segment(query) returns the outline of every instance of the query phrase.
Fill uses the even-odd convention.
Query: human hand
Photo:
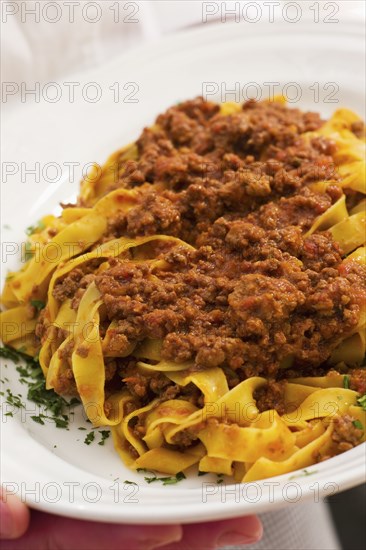
[[[165,550],[211,550],[230,545],[243,545],[256,542],[261,538],[262,528],[259,519],[255,516],[205,523],[186,525],[128,525],[110,524],[72,519],[28,509],[26,505],[13,495],[2,493],[0,503],[1,508],[0,519],[0,537],[2,550],[50,550],[56,548],[60,550],[100,550],[104,548],[111,550],[151,550],[158,548]]]

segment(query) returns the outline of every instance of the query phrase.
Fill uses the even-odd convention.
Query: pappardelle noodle
[[[346,451],[365,441],[366,420],[365,333],[366,318],[365,213],[366,178],[364,125],[356,114],[341,108],[326,122],[316,115],[287,107],[282,97],[272,101],[216,104],[198,98],[170,108],[132,144],[120,150],[83,180],[77,203],[64,205],[60,216],[46,215],[32,230],[26,250],[30,257],[18,272],[9,273],[2,293],[1,336],[4,344],[39,359],[49,389],[63,395],[78,395],[93,426],[111,426],[115,448],[127,466],[174,474],[196,465],[199,471],[231,475],[239,482],[253,481],[291,472]]]

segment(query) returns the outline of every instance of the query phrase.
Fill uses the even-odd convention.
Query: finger
[[[0,539],[12,539],[20,537],[24,534],[28,527],[29,523],[29,510],[25,504],[17,497],[2,490],[0,490]]]
[[[210,550],[232,545],[240,545],[253,544],[261,539],[263,531],[260,520],[254,515],[245,517],[208,523],[187,525],[183,526],[183,536],[180,542],[170,545],[165,546],[160,550]]]
[[[178,525],[156,526],[127,525],[111,524],[70,519],[33,510],[31,514],[30,528],[24,536],[17,541],[7,541],[2,544],[2,550],[47,550],[55,548],[59,550],[99,550],[104,547],[110,550],[152,550],[161,546],[178,541],[182,538],[182,527]]]

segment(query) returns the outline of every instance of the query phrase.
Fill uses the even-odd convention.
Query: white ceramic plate
[[[63,96],[57,103],[14,103],[4,118],[3,134],[7,136],[7,144],[3,151],[3,162],[15,163],[16,174],[3,179],[3,224],[13,229],[3,229],[7,267],[18,266],[19,257],[9,253],[13,244],[25,239],[22,230],[48,212],[55,212],[59,201],[66,201],[76,195],[82,165],[94,161],[103,162],[110,152],[137,137],[143,126],[150,124],[156,115],[175,102],[202,94],[202,82],[214,83],[209,90],[249,89],[246,85],[251,82],[268,92],[268,82],[277,82],[276,93],[289,83],[297,83],[288,88],[290,94],[301,88],[301,99],[294,106],[318,110],[326,116],[340,106],[353,108],[363,115],[364,85],[363,57],[364,39],[362,22],[341,20],[338,24],[324,24],[302,21],[296,24],[262,22],[252,25],[243,22],[219,24],[181,33],[123,56],[95,71],[64,80],[80,83],[79,90],[89,82],[96,82],[102,91],[102,99],[96,103],[88,103],[76,91],[74,103],[69,103],[64,84],[60,83]],[[11,418],[4,413],[8,411],[6,404],[2,409],[2,480],[33,507],[68,516],[123,523],[153,523],[194,522],[231,517],[270,510],[304,499],[316,499],[353,486],[364,480],[365,445],[309,468],[306,475],[300,472],[246,485],[218,484],[216,476],[199,477],[194,473],[177,485],[163,487],[157,483],[147,485],[142,475],[129,471],[114,452],[111,440],[103,447],[94,442],[90,447],[83,444],[85,432],[77,430],[79,426],[88,426],[78,409],[69,431],[57,429],[52,425],[39,426],[29,418],[36,413],[33,403],[27,402],[26,412],[20,411]],[[11,362],[6,360],[1,373],[7,388],[24,396],[25,391]],[[45,171],[38,182],[23,170],[37,163]],[[117,81],[122,95],[117,103],[110,87]],[[122,97],[137,91],[132,98],[138,103],[121,102]],[[216,93],[212,99],[233,100],[233,96]],[[72,178],[66,167],[73,163],[79,163]],[[58,170],[57,165],[62,168],[62,177],[51,183]],[[126,479],[138,483],[133,485],[123,483]]]

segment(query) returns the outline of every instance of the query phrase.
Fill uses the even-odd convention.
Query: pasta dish
[[[4,344],[39,359],[48,388],[63,396],[78,396],[93,426],[110,426],[116,450],[127,465],[174,475],[195,465],[198,471],[229,475],[239,482],[254,481],[304,468],[348,450],[365,441],[366,417],[365,335],[366,317],[365,215],[365,135],[363,122],[353,112],[341,108],[326,122],[318,114],[289,108],[281,96],[272,101],[218,104],[198,98],[172,106],[141,134],[136,142],[114,153],[102,168],[96,166],[82,182],[77,204],[63,204],[61,216],[46,215],[32,230],[28,246],[29,259],[20,270],[8,275],[2,294],[1,335]]]

